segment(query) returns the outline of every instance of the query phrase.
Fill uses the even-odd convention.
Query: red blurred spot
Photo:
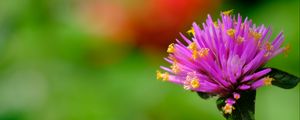
[[[148,48],[164,48],[172,41],[177,37],[179,32],[183,32],[191,26],[192,22],[198,19],[205,18],[207,14],[211,12],[217,8],[219,2],[215,1],[207,0],[145,0],[143,1],[133,2],[125,5],[125,1],[120,2],[100,1],[102,2],[88,1],[83,13],[88,20],[91,28],[95,29],[97,34],[107,36],[112,38],[112,40],[126,43],[128,42],[133,43],[139,47]]]

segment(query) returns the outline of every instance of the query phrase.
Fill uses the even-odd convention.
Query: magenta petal
[[[241,90],[247,90],[252,86],[248,85],[240,85],[239,88]]]
[[[236,101],[234,99],[230,98],[229,98],[224,102],[231,105],[232,105],[236,103]]]

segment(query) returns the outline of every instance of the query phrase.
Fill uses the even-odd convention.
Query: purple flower
[[[273,78],[266,76],[271,70],[270,68],[262,69],[262,67],[270,59],[288,49],[280,47],[284,39],[283,33],[281,31],[272,42],[270,39],[272,33],[269,26],[267,29],[264,25],[257,26],[251,22],[247,17],[243,20],[241,16],[233,16],[228,13],[223,12],[220,19],[213,21],[209,14],[205,23],[203,23],[201,28],[194,22],[192,29],[187,32],[191,34],[190,39],[180,33],[184,43],[176,39],[177,43],[171,43],[166,51],[170,54],[165,60],[171,64],[170,68],[161,66],[163,70],[168,71],[163,73],[157,70],[157,78],[166,81],[182,85],[184,89],[199,92],[206,93],[212,95],[217,95],[221,97],[230,96],[226,101],[226,105],[222,108],[225,114],[231,114],[232,110],[234,110],[233,103],[241,97],[239,93],[243,91],[254,90],[262,86],[271,85]]]

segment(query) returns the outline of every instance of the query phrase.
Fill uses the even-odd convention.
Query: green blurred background
[[[180,86],[156,80],[155,71],[162,65],[168,65],[162,58],[166,55],[165,50],[168,44],[178,37],[178,32],[187,31],[193,21],[202,22],[208,13],[218,18],[220,11],[232,9],[244,16],[251,18],[257,25],[264,24],[273,28],[273,37],[283,29],[286,38],[284,44],[290,43],[291,47],[288,56],[280,55],[270,61],[267,65],[278,68],[299,76],[299,0],[253,0],[249,1],[235,0],[210,1],[188,0],[113,0],[109,1],[81,0],[0,0],[0,120],[219,120],[223,119],[216,107],[215,100],[202,100],[194,93],[183,90]],[[284,90],[273,86],[260,88],[257,93],[256,108],[256,120],[299,120],[299,85],[291,90]]]

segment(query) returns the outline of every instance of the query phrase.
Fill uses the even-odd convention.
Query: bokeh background
[[[183,90],[180,86],[156,80],[155,71],[162,65],[168,65],[163,59],[168,44],[178,38],[178,33],[187,31],[193,21],[202,23],[207,14],[210,14],[217,19],[221,11],[233,9],[235,14],[239,13],[250,18],[257,24],[264,24],[273,28],[274,36],[283,30],[286,38],[284,44],[290,43],[291,47],[288,56],[280,55],[270,61],[267,65],[278,68],[299,76],[299,0],[211,0],[97,0],[0,0],[0,120],[222,120],[223,118],[216,108],[215,99],[207,100],[202,100],[194,93]],[[273,86],[260,88],[257,93],[256,108],[256,120],[299,120],[299,85],[291,90],[284,90]]]

